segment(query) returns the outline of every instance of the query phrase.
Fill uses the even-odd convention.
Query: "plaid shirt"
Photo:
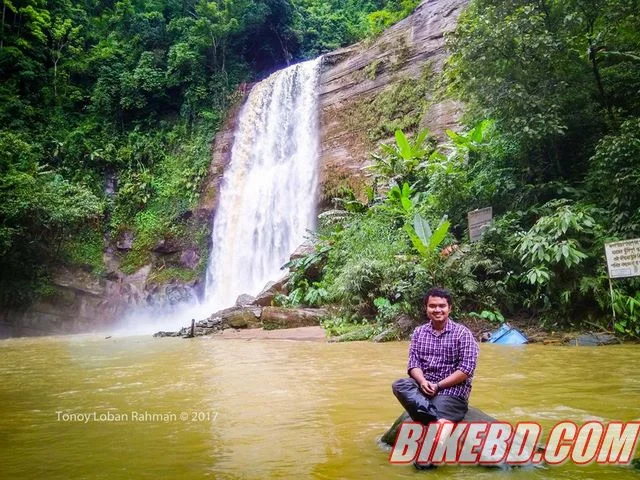
[[[449,318],[446,323],[444,330],[440,335],[436,334],[430,322],[416,328],[413,333],[409,350],[408,371],[416,367],[421,368],[427,381],[439,382],[457,370],[469,375],[465,381],[457,385],[440,390],[437,394],[460,397],[468,400],[470,394],[473,374],[476,367],[479,350],[478,344],[469,329],[462,325],[454,322]]]

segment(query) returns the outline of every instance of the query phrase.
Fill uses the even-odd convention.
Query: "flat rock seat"
[[[380,442],[384,445],[392,447],[395,443],[400,426],[404,421],[412,421],[407,412],[403,412],[381,438]],[[500,421],[495,418],[474,407],[469,407],[468,411],[463,420],[465,422],[489,422],[491,423]]]

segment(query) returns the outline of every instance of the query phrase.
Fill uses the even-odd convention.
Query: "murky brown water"
[[[429,472],[416,472],[412,466],[393,466],[375,441],[402,411],[390,391],[390,382],[404,374],[408,343],[379,344],[367,343],[329,344],[315,342],[222,340],[211,338],[192,339],[110,338],[75,336],[0,341],[0,474],[1,478],[76,479],[184,478],[247,479],[278,478],[362,479],[413,478],[421,474],[436,479],[552,479],[581,479],[640,478],[640,474],[626,467],[580,466],[568,463],[560,467],[502,472],[479,467],[445,467]],[[587,348],[534,346],[512,348],[483,344],[471,404],[505,421],[540,421],[546,433],[558,420],[571,419],[578,423],[591,419],[631,421],[640,419],[640,347],[634,346]],[[78,420],[78,414],[96,413],[87,423]]]

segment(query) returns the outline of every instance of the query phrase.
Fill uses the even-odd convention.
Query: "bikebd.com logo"
[[[604,464],[629,464],[633,457],[640,432],[640,422],[611,422],[607,424],[592,420],[580,426],[571,421],[563,421],[553,427],[545,445],[540,445],[539,440],[542,434],[542,427],[536,422],[522,422],[515,425],[503,422],[462,422],[455,424],[451,422],[435,422],[427,426],[412,422],[405,422],[401,426],[388,462],[400,464],[415,462],[422,464],[471,464],[490,465],[505,464],[512,465],[541,464],[558,465],[570,460],[577,464],[587,464],[593,462]]]

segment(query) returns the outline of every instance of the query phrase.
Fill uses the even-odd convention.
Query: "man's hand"
[[[438,390],[438,388],[437,383],[430,382],[426,380],[424,380],[424,381],[420,383],[420,387],[423,392],[428,396],[431,397],[435,396]]]

